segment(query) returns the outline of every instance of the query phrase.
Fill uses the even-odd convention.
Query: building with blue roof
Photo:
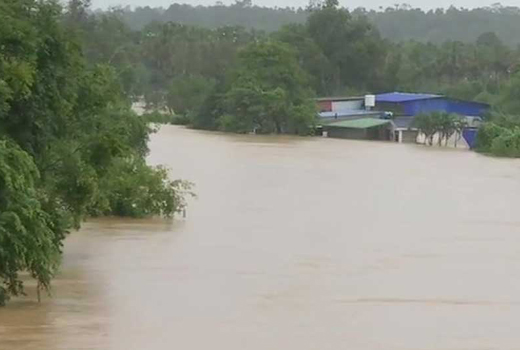
[[[477,126],[483,116],[487,113],[490,108],[488,104],[470,101],[465,101],[446,97],[442,95],[394,92],[376,95],[376,110],[391,112],[394,116],[394,123],[395,127],[394,132],[396,141],[401,142],[415,142],[418,135],[418,131],[414,126],[414,120],[417,115],[435,112],[444,112],[452,114],[456,114],[466,119],[468,125],[473,127]]]
[[[442,97],[441,95],[429,94],[410,93],[394,92],[389,93],[385,93],[376,95],[376,102],[402,103],[404,102],[417,101],[438,98]]]
[[[422,114],[436,112],[443,112],[456,114],[466,119],[469,126],[476,127],[491,106],[483,103],[453,99],[442,95],[414,93],[391,92],[361,97],[329,97],[316,99],[319,108],[318,133],[329,130],[334,132],[340,129],[356,129],[348,126],[351,121],[359,119],[382,119],[390,121],[390,134],[381,131],[387,130],[388,126],[377,126],[378,133],[375,133],[382,139],[392,139],[398,142],[416,142],[419,133],[414,124],[415,116]],[[343,130],[339,132],[330,134],[352,139],[354,134],[371,135],[368,131],[363,133],[358,130]],[[376,126],[369,126],[362,124],[366,129],[376,130]]]
[[[376,110],[389,111],[398,116],[415,116],[426,113],[439,112],[454,113],[466,117],[483,117],[490,108],[488,104],[470,101],[466,101],[449,98],[441,95],[393,92],[391,93],[385,93],[376,95]]]

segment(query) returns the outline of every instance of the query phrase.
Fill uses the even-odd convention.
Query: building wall
[[[318,108],[320,112],[331,112],[332,110],[332,101],[328,100],[326,101],[318,101]]]
[[[448,141],[448,147],[453,147],[466,149],[470,148],[467,142],[462,135],[460,135],[454,134]],[[417,142],[422,144],[426,142],[424,134],[420,133],[417,138]],[[433,138],[433,145],[434,147],[438,147],[439,134],[435,134]],[[442,147],[445,147],[445,140],[443,140],[442,145]]]
[[[346,128],[330,127],[328,128],[327,129],[328,133],[328,137],[335,138],[353,139],[358,140],[363,140],[367,139],[367,136],[366,129],[352,129]]]
[[[405,115],[404,106],[404,105],[399,103],[381,102],[376,102],[375,110],[381,111],[384,112],[391,112],[395,115]]]
[[[326,127],[328,137],[335,138],[339,138],[361,140],[390,140],[391,136],[390,129],[388,125],[382,125],[382,126],[365,129],[358,129],[338,127],[331,127],[333,126]]]
[[[448,109],[448,113],[454,113],[465,116],[483,116],[489,109],[489,107],[483,104],[473,102],[465,101],[451,100],[447,99]]]
[[[392,139],[391,126],[387,125],[382,125],[382,126],[370,128],[366,130],[366,139],[370,140],[374,140],[387,141]]]
[[[412,101],[404,102],[402,103],[403,107],[403,111],[405,115],[415,116],[421,114],[425,113],[429,113],[439,111],[447,111],[447,104],[445,99],[441,99],[437,98],[438,99],[432,99]]]
[[[403,114],[406,115],[415,116],[423,113],[440,112],[455,113],[464,116],[481,116],[487,111],[488,107],[482,104],[473,102],[453,100],[444,98],[435,98],[433,99],[429,99],[405,102],[401,103],[403,107]]]
[[[363,109],[363,101],[361,100],[350,100],[348,101],[332,101],[332,111],[334,112],[350,110],[359,110]]]
[[[402,142],[405,143],[415,143],[417,142],[418,132],[417,130],[403,130],[402,133]]]

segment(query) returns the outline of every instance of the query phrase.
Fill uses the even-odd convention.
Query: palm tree
[[[456,134],[454,146],[457,148],[458,142],[462,137],[464,128],[468,127],[467,126],[467,122],[465,119],[461,118],[457,118],[457,119],[454,125]]]

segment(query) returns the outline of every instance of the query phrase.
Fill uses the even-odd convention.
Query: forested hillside
[[[360,13],[365,13],[378,28],[384,37],[393,41],[414,40],[425,42],[441,43],[448,40],[467,42],[474,42],[482,33],[493,32],[507,45],[515,47],[520,43],[520,7],[503,7],[497,4],[493,7],[475,9],[471,10],[452,8],[445,10],[438,10],[425,12],[421,10],[403,6],[379,12],[374,11],[366,12],[359,10]]]
[[[517,46],[520,42],[520,8],[496,6],[469,10],[455,8],[434,10],[426,12],[404,5],[377,11],[355,10],[352,14],[367,16],[381,32],[383,37],[392,41],[415,40],[423,42],[431,41],[439,44],[447,40],[455,40],[465,42],[474,42],[480,34],[487,32],[495,32],[502,41],[510,46]],[[304,9],[278,8],[277,9],[254,6],[249,0],[243,0],[231,6],[216,5],[207,7],[179,4],[172,4],[168,9],[144,7],[123,10],[123,20],[134,30],[140,30],[153,21],[164,22],[169,21],[214,29],[223,26],[242,26],[246,28],[270,32],[278,30],[283,26],[290,23],[304,23],[310,13]]]

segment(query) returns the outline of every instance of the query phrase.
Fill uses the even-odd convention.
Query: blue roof
[[[378,111],[355,110],[354,110],[341,110],[343,111],[321,112],[319,114],[320,118],[336,118],[334,117],[340,118],[344,117],[361,116],[378,116],[384,114],[384,112]]]
[[[396,103],[414,101],[428,99],[444,97],[440,95],[430,94],[423,94],[409,93],[394,92],[381,94],[376,95],[376,102],[387,102]]]

